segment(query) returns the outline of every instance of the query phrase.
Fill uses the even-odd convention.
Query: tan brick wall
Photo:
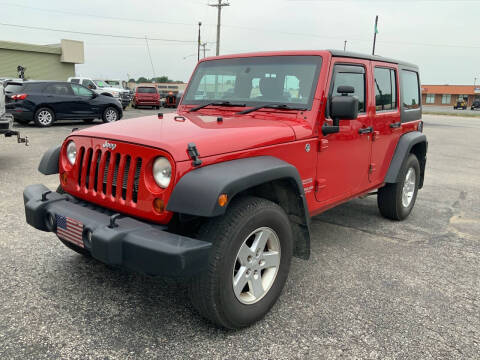
[[[28,79],[43,80],[53,80],[66,81],[68,77],[75,76],[75,65],[72,63],[62,63],[60,54],[34,52],[0,48],[0,77],[11,77],[16,78],[18,75],[16,70],[18,65],[26,66],[25,76]]]

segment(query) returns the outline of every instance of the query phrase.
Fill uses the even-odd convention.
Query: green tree
[[[135,79],[132,78],[127,81],[129,82],[135,82]]]
[[[139,77],[141,78],[138,78],[137,83],[151,82],[146,78],[144,77]]]

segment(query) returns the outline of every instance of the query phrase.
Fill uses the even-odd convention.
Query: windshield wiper
[[[264,108],[269,108],[281,110],[306,110],[306,108],[304,107],[296,107],[290,106],[286,104],[264,104],[236,113],[237,114],[247,114],[258,110]]]
[[[201,105],[190,109],[189,112],[193,112],[209,106],[221,106],[240,107],[244,107],[247,105],[245,104],[240,104],[232,103],[228,101],[224,101],[222,102],[213,102]]]

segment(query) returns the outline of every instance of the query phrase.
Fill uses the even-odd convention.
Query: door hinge
[[[328,146],[328,140],[326,139],[320,139],[319,141],[318,148],[318,152],[321,152],[327,150]]]
[[[316,180],[315,179],[314,190],[316,192],[317,192],[322,189],[326,187],[327,186],[326,183],[327,182],[325,178],[321,178]]]
[[[376,171],[376,165],[375,163],[371,163],[369,166],[369,174],[371,174]]]

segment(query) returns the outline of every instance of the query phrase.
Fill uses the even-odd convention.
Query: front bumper
[[[93,257],[107,264],[122,266],[132,270],[151,275],[157,275],[187,277],[200,273],[206,269],[211,243],[167,232],[165,226],[151,224],[126,216],[121,216],[114,222],[114,226],[110,226],[113,213],[108,210],[77,199],[67,194],[61,194],[51,191],[43,185],[29,185],[23,192],[26,218],[27,223],[37,229],[56,233],[56,225],[51,226],[48,221],[48,217],[58,215],[75,219],[83,224],[83,243],[86,250],[90,252]],[[88,238],[87,232],[91,232],[91,242]]]

